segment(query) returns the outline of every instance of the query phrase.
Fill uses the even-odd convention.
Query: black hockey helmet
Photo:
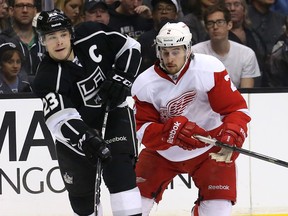
[[[69,30],[72,36],[73,39],[74,35],[74,31],[71,20],[61,11],[58,9],[54,9],[50,11],[43,11],[37,16],[36,29],[37,33],[41,36],[45,35],[46,34],[65,29]]]

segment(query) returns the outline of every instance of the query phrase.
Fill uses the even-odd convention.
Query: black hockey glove
[[[98,163],[97,162],[97,158],[99,158],[105,163],[110,161],[111,159],[111,153],[108,147],[107,148],[107,144],[104,139],[101,138],[100,134],[97,130],[93,129],[89,129],[85,134],[85,138],[82,143],[82,147],[83,151],[88,159],[94,164]]]
[[[114,109],[125,101],[127,96],[131,95],[131,90],[132,82],[133,78],[130,77],[126,74],[122,72],[114,70],[109,73],[106,80],[101,84],[98,94],[101,99],[102,104],[106,104],[109,100],[110,106],[110,110]]]

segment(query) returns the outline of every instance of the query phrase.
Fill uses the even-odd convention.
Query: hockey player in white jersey
[[[62,177],[69,195],[70,203],[75,215],[86,216],[94,215],[95,172],[98,158],[102,159],[103,169],[103,180],[109,191],[113,216],[141,216],[141,199],[139,190],[136,185],[135,162],[136,143],[135,138],[135,128],[133,112],[127,105],[126,98],[129,94],[132,83],[137,75],[141,59],[140,50],[140,44],[132,38],[123,35],[110,29],[106,25],[94,22],[81,23],[74,32],[71,21],[64,13],[56,9],[51,11],[42,11],[37,18],[37,31],[43,44],[46,46],[47,52],[39,66],[33,85],[33,92],[42,99],[46,124],[56,139],[56,147],[59,165]],[[105,107],[109,104],[110,110],[108,116],[104,140],[100,134],[103,122]]]
[[[229,216],[236,201],[236,169],[235,161],[239,154],[225,150],[204,143],[195,138],[195,135],[209,136],[233,146],[241,147],[247,135],[247,125],[250,120],[246,102],[232,83],[224,66],[217,58],[207,55],[194,53],[191,49],[191,42],[192,36],[187,26],[183,22],[178,23],[168,23],[163,26],[156,38],[156,50],[159,61],[138,76],[132,87],[132,95],[135,101],[135,109],[137,137],[145,147],[140,153],[136,168],[137,183],[142,196],[143,215],[148,216],[155,202],[159,203],[165,190],[170,182],[177,174],[188,173],[192,178],[199,191],[198,196],[192,211],[192,216]]]

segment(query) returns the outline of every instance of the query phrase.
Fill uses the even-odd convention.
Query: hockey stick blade
[[[210,138],[198,135],[193,136],[195,137],[201,141],[202,142],[207,143],[212,145],[229,149],[242,154],[252,157],[262,160],[272,163],[288,168],[288,162],[277,159],[272,157],[255,152],[247,150],[242,148],[237,148],[239,147],[228,145],[230,144],[223,143],[215,139]]]

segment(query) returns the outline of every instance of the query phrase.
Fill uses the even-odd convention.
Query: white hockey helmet
[[[192,39],[192,34],[189,29],[189,28],[186,24],[182,22],[175,23],[171,23],[167,22],[161,29],[156,37],[156,50],[157,58],[160,58],[160,47],[170,47],[183,45],[185,46],[187,51],[190,53],[191,49]]]

